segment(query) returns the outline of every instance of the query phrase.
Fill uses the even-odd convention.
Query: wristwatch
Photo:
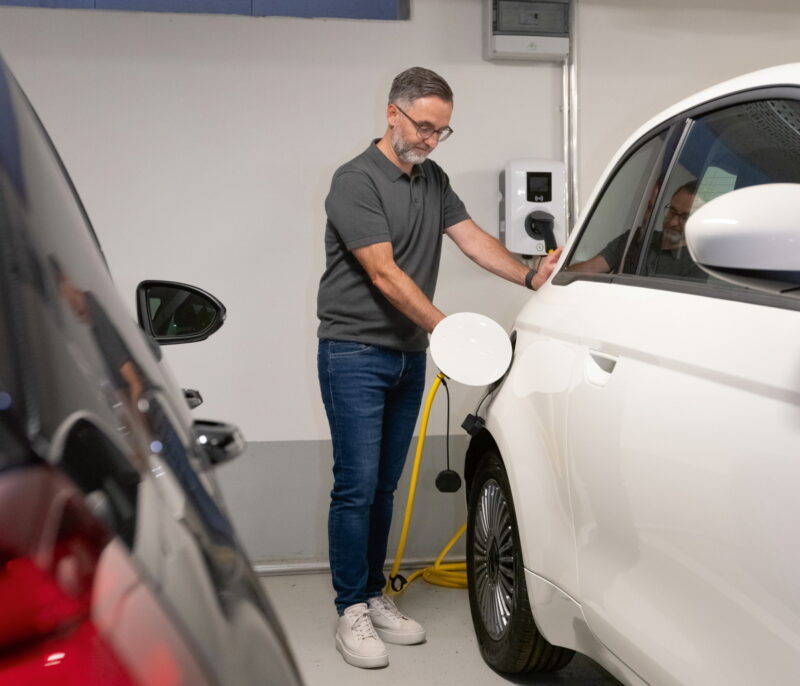
[[[529,271],[526,276],[524,282],[527,289],[535,290],[533,287],[532,282],[538,270],[534,268]]]

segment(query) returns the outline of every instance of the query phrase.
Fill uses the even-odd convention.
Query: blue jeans
[[[420,406],[425,382],[426,352],[402,352],[371,345],[321,339],[318,350],[318,371],[321,390],[332,436],[334,483],[328,520],[329,556],[338,614],[349,606],[381,594],[386,581],[383,571],[392,516],[394,493],[404,465]]]

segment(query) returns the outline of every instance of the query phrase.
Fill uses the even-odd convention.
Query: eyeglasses
[[[398,106],[395,104],[396,109],[402,113],[410,122],[416,126],[418,136],[421,140],[425,140],[434,135],[438,137],[438,142],[442,142],[448,138],[454,132],[452,128],[447,126],[437,130],[427,123],[420,124],[411,117]]]
[[[683,213],[677,211],[671,204],[667,204],[664,208],[666,215],[668,219],[677,219],[684,224],[688,219],[691,213],[687,212]]]

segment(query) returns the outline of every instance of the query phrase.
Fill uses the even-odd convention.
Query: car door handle
[[[185,399],[190,409],[194,409],[199,406],[203,403],[203,399],[199,391],[195,389],[187,389],[183,388],[183,394]]]
[[[231,424],[206,420],[196,420],[193,425],[193,429],[196,443],[204,449],[213,467],[228,462],[242,454],[245,449],[246,443],[239,429]]]
[[[590,384],[601,387],[605,385],[611,377],[617,363],[618,357],[594,350],[589,350],[589,354],[586,366],[586,379]]]

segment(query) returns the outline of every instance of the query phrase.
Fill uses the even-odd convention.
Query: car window
[[[569,261],[568,271],[595,273],[618,272],[622,266],[635,265],[642,232],[633,228],[647,226],[664,172],[664,163],[669,132],[664,131],[641,145],[617,170],[596,205]]]
[[[683,147],[666,183],[663,198],[647,248],[644,274],[663,278],[709,282],[730,288],[742,288],[707,275],[693,262],[686,247],[684,233],[686,220],[691,213],[708,201],[736,189],[760,184],[786,182],[800,183],[800,102],[782,99],[769,99],[740,104],[716,111],[697,119],[693,122]]]
[[[153,323],[153,333],[157,336],[177,337],[197,334],[213,324],[217,314],[211,305],[204,299],[197,294],[188,292],[184,290],[178,290],[171,286],[149,287],[147,294],[147,308]]]

